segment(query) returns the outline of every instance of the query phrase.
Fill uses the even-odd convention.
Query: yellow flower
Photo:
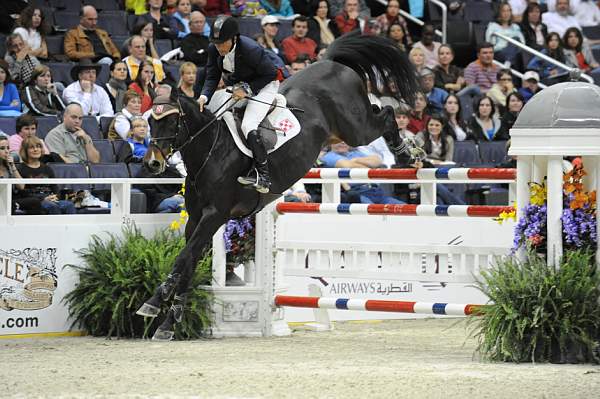
[[[171,221],[170,227],[169,225],[170,230],[179,230],[179,229],[181,226],[180,222],[176,220],[175,219],[172,223]]]
[[[512,210],[508,212],[506,211],[501,212],[498,217],[493,220],[497,221],[500,225],[501,224],[505,221],[511,219],[516,222],[516,203],[513,203],[513,205]]]
[[[531,204],[541,206],[545,204],[547,199],[547,192],[545,183],[540,184],[538,183],[530,183],[530,190],[531,194],[530,201]]]

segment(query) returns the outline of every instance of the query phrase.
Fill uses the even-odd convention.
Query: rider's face
[[[215,43],[215,46],[220,55],[223,56],[230,52],[233,46],[233,41],[234,40],[230,39],[222,43]]]

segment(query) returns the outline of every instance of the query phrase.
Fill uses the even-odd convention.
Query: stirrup
[[[239,176],[237,179],[238,182],[243,185],[253,185],[257,183],[259,178],[259,176],[258,172],[256,168],[252,168],[249,173],[245,176]]]
[[[253,185],[256,191],[262,194],[266,194],[270,192],[270,182],[267,182],[259,177],[255,183]]]

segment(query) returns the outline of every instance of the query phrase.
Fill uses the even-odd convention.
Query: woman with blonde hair
[[[425,67],[425,54],[423,50],[418,47],[414,47],[410,50],[409,55],[409,59],[415,68],[416,72],[417,72],[417,76],[421,76],[420,75],[421,70]]]
[[[179,72],[180,78],[178,84],[178,94],[184,96],[192,98],[198,98],[200,94],[196,89],[197,71],[197,67],[194,63],[190,62],[184,62],[180,67]]]

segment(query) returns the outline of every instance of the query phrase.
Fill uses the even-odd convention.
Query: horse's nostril
[[[158,169],[160,166],[160,162],[156,160],[152,160],[149,164],[150,167],[154,169]]]

